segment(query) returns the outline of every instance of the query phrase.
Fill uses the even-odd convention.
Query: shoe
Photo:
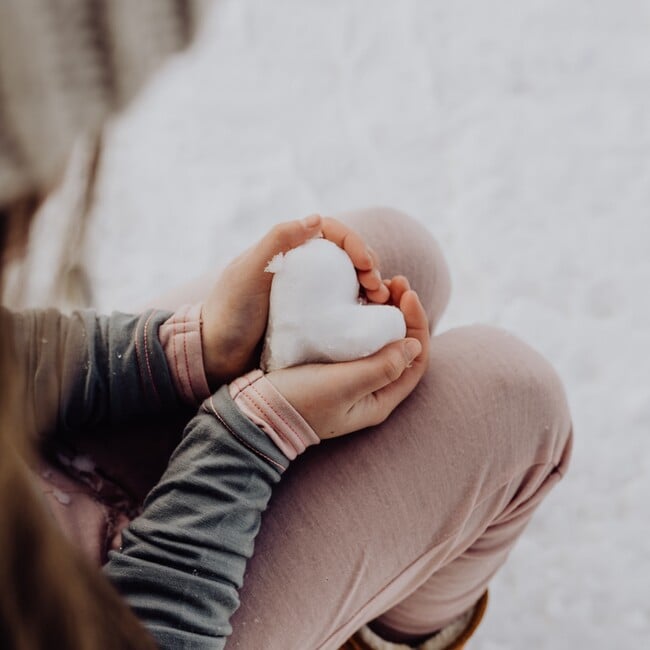
[[[437,632],[416,647],[415,650],[463,650],[466,643],[473,634],[480,623],[486,611],[488,600],[488,592],[486,591],[473,607],[460,617]],[[393,643],[383,640],[366,625],[359,630],[341,646],[340,650],[412,650],[413,646],[397,643]]]

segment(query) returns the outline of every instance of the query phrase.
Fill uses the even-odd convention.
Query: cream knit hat
[[[208,3],[203,0],[0,0],[0,207],[26,193],[36,190],[48,192],[61,175],[75,139],[80,135],[97,129],[109,115],[123,107],[164,59],[187,44],[192,37],[201,7]]]

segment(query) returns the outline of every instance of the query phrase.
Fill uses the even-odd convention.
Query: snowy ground
[[[576,444],[572,471],[543,506],[493,586],[490,612],[472,648],[642,648],[650,637],[650,369],[650,258],[650,5],[643,0],[595,0],[393,1],[272,2],[233,0],[219,4],[197,48],[172,63],[112,130],[88,247],[88,263],[99,308],[130,308],[230,257],[278,220],[375,204],[395,205],[421,219],[441,241],[453,273],[454,295],[442,328],[480,320],[509,328],[549,356],[565,381],[575,421]],[[36,303],[46,282],[46,253],[36,265],[42,286],[29,289]],[[48,239],[57,222],[39,223],[40,239]]]

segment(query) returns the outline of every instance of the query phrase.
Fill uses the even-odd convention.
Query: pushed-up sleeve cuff
[[[167,320],[159,327],[159,338],[167,359],[171,376],[179,395],[184,402],[193,405],[198,405],[211,394],[205,372],[202,349],[201,334],[201,321],[202,303],[192,305],[186,305],[180,308]]]
[[[229,386],[229,394],[239,409],[255,424],[263,430],[276,445],[290,460],[294,459],[309,446],[320,443],[320,439],[309,424],[264,375],[260,369],[251,372],[233,381]]]

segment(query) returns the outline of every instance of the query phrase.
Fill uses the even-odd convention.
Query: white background
[[[576,441],[571,472],[544,504],[492,586],[492,602],[472,648],[600,649],[645,647],[650,636],[650,367],[650,5],[642,0],[350,1],[307,2],[234,0],[218,4],[195,48],[170,63],[111,129],[86,251],[97,307],[130,309],[172,286],[221,264],[279,220],[378,204],[398,207],[423,221],[441,242],[452,271],[453,297],[441,329],[472,322],[486,322],[508,328],[548,356],[565,382],[574,418]],[[62,227],[49,208],[38,223],[31,300],[38,303],[47,287],[53,253],[52,234]]]

